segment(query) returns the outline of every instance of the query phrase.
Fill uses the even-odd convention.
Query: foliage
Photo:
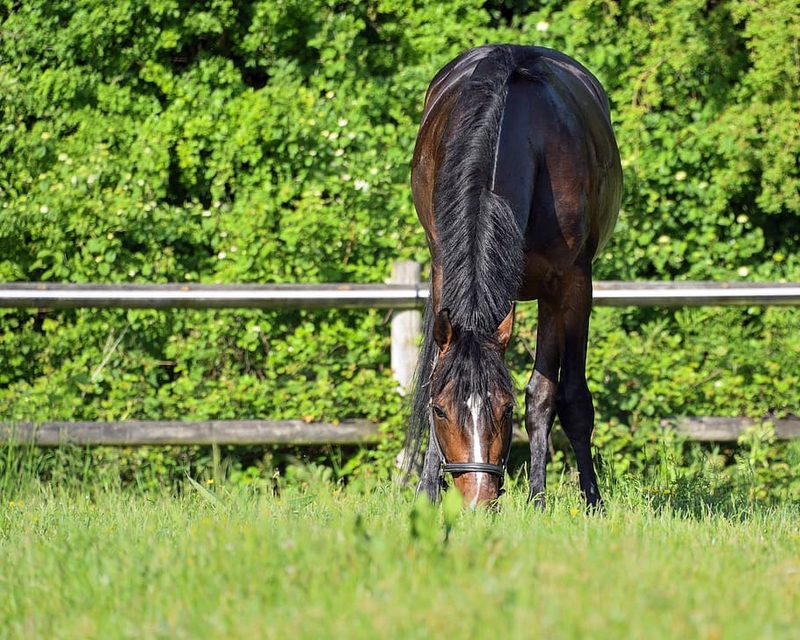
[[[793,1],[609,0],[458,0],[448,3],[377,0],[361,3],[187,0],[4,2],[0,13],[0,280],[72,282],[385,282],[395,259],[428,259],[408,193],[408,165],[426,84],[440,66],[468,47],[496,40],[540,44],[571,53],[597,74],[608,89],[625,171],[625,194],[618,229],[596,266],[597,279],[800,280],[800,188],[797,48],[800,32]],[[403,424],[403,409],[389,370],[388,325],[383,311],[260,312],[256,311],[54,311],[0,310],[0,420],[114,419],[297,418],[322,421],[364,416],[381,423],[389,436],[381,447],[340,463],[339,472],[389,474]],[[647,466],[646,444],[659,441],[658,419],[679,414],[774,416],[799,413],[797,310],[725,309],[599,309],[595,315],[588,373],[598,407],[597,443],[606,458],[632,472]],[[522,389],[528,372],[535,327],[533,307],[521,306],[516,345],[509,358]],[[792,478],[762,475],[792,458],[769,444],[766,465],[758,462],[765,492],[784,491]],[[201,449],[166,452],[164,477],[176,477],[209,454]],[[137,477],[137,454],[97,450],[95,460],[127,460],[126,478]],[[161,464],[155,451],[141,454],[144,466]]]

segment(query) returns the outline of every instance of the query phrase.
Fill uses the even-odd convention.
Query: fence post
[[[403,396],[411,387],[418,357],[418,343],[421,330],[421,315],[418,310],[394,311],[391,324],[391,365],[394,377],[398,384],[398,389]],[[393,263],[391,284],[420,284],[421,267],[420,263],[413,261],[398,261]]]

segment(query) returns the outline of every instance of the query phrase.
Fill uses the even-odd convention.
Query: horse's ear
[[[495,339],[505,352],[505,350],[510,340],[512,334],[515,310],[515,306],[513,303],[509,312],[498,327],[495,333]]]
[[[454,330],[449,315],[449,309],[442,309],[435,317],[433,329],[433,336],[442,353],[446,352],[450,346],[454,337]]]

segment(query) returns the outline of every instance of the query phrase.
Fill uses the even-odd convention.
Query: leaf
[[[193,488],[207,501],[216,506],[224,506],[223,502],[216,493],[213,492],[199,483],[190,476],[188,472],[186,472],[185,477]]]

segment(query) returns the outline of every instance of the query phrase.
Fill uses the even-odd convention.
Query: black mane
[[[511,48],[501,46],[494,49],[479,63],[461,91],[449,121],[443,165],[438,172],[435,186],[434,205],[443,279],[442,307],[448,309],[454,326],[459,329],[475,331],[484,336],[491,336],[510,310],[520,284],[523,257],[522,236],[508,203],[490,190],[507,92],[507,82],[518,66]]]
[[[455,398],[466,399],[473,395],[483,398],[489,397],[493,385],[509,391],[513,386],[513,381],[504,360],[501,347],[495,341],[482,339],[472,332],[465,332],[455,340],[445,356],[441,357],[437,364],[435,373],[431,381],[431,394],[438,395],[449,384],[453,385],[452,394]],[[466,424],[468,411],[466,403],[460,401],[455,408],[455,419],[458,424]],[[481,405],[489,423],[496,427],[491,411],[491,404],[487,402]]]
[[[512,391],[512,381],[494,336],[500,324],[511,310],[519,289],[523,265],[523,238],[507,200],[490,191],[507,92],[507,81],[519,69],[512,46],[496,46],[476,66],[470,78],[465,81],[449,120],[443,162],[437,173],[433,201],[442,274],[442,307],[447,309],[457,337],[433,376],[434,362],[438,349],[432,334],[434,312],[429,301],[423,321],[424,338],[418,368],[410,422],[406,440],[406,473],[411,471],[429,427],[431,385],[454,384],[456,397],[465,399],[474,393],[486,398],[492,383]],[[466,416],[461,415],[456,418],[463,424]],[[466,410],[459,404],[457,412]]]

